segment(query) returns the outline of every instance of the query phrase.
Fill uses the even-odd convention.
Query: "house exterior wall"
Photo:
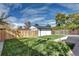
[[[38,30],[38,36],[50,35],[51,35],[51,30]]]

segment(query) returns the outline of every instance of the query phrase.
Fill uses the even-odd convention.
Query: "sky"
[[[49,24],[53,26],[56,24],[55,17],[57,13],[63,13],[67,14],[74,13],[79,13],[79,4],[77,3],[73,4],[75,3],[57,3],[59,4],[55,3],[22,3],[24,4],[20,3],[21,4],[17,3],[14,4],[10,3],[7,4],[3,3],[5,4],[0,4],[0,14],[3,12],[7,13],[4,15],[8,15],[11,16],[6,19],[5,20],[10,23],[18,26],[19,25],[24,25],[25,20],[26,21],[29,21],[33,24],[31,25],[37,24],[41,25],[45,25]]]

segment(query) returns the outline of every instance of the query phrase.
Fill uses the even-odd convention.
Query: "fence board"
[[[3,29],[1,30],[0,28],[0,41],[3,41],[5,38],[5,30]]]
[[[0,41],[7,39],[18,38],[33,37],[34,37],[38,36],[38,32],[37,31],[27,30],[15,30],[17,31],[9,30],[0,30]]]

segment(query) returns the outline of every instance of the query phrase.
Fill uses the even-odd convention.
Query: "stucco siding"
[[[51,35],[51,30],[39,30],[38,32],[38,36],[50,35]]]

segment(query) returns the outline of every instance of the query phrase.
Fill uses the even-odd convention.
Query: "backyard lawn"
[[[37,37],[39,38],[48,39],[46,40],[51,39],[52,39],[52,40],[60,38],[64,36],[65,35],[48,35],[44,36]]]
[[[27,38],[13,39],[7,40],[5,41],[2,53],[2,56],[64,56],[68,55],[68,53],[70,49],[66,44],[67,43],[59,42],[50,41],[61,37],[64,35],[50,35],[48,36],[44,36],[36,38]]]

